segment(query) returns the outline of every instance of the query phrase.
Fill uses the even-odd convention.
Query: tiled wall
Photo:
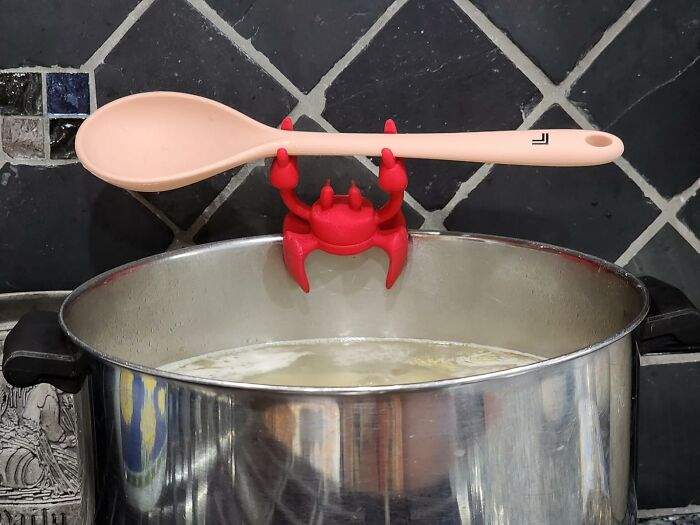
[[[539,240],[575,248],[678,284],[700,305],[700,132],[700,3],[696,0],[524,0],[239,0],[87,0],[80,2],[0,0],[0,113],[3,117],[0,167],[0,292],[73,287],[92,275],[125,262],[176,246],[279,231],[284,210],[262,163],[242,167],[187,188],[158,194],[129,193],[106,185],[86,173],[75,160],[72,140],[81,121],[94,108],[129,93],[161,89],[185,91],[214,98],[272,126],[291,113],[298,129],[381,131],[384,118],[394,118],[401,132],[578,127],[608,129],[626,141],[625,157],[614,165],[571,169],[535,168],[410,160],[406,211],[411,227],[492,233]],[[373,199],[380,199],[374,162],[365,158],[303,158],[301,192],[307,200],[316,199],[322,180],[330,176],[339,191],[354,177]]]

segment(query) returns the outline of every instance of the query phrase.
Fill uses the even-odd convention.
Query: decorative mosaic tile
[[[84,119],[68,118],[57,118],[50,120],[50,159],[72,159],[76,158],[75,149],[75,136],[79,127]]]
[[[2,147],[5,153],[10,157],[15,159],[28,158],[44,158],[44,129],[43,120],[36,118],[14,117],[5,117],[2,121],[2,128],[1,132],[2,140]]]
[[[88,114],[90,110],[90,102],[88,78],[88,73],[48,73],[46,78],[47,86],[47,106],[49,115],[72,114]]]
[[[41,92],[42,90],[41,73],[0,73],[0,115],[42,115],[42,103]]]

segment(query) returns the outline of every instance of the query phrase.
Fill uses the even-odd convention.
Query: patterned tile
[[[292,108],[295,100],[275,81],[254,64],[213,26],[183,0],[162,0],[154,4],[130,30],[96,70],[97,100],[100,105],[126,95],[143,91],[162,90],[182,91],[209,97],[234,107],[252,117],[269,124],[277,124]]]
[[[0,115],[42,115],[42,97],[41,93],[42,89],[41,74],[37,73],[0,73]]]
[[[90,101],[88,79],[88,74],[84,73],[48,73],[46,76],[47,90],[47,103],[48,113],[57,115],[66,114],[88,114],[90,111]]]
[[[103,183],[89,174],[78,164],[70,164],[51,168],[35,166],[14,166],[7,164],[0,168],[0,259],[0,292],[61,289],[71,289],[91,277],[121,264],[163,251],[171,243],[172,233],[156,217],[125,192]]]
[[[561,82],[578,61],[600,38],[608,27],[615,22],[630,4],[633,0],[568,0],[564,2],[557,0],[542,0],[535,2],[525,2],[521,0],[474,0],[475,4],[500,28],[556,83]]]
[[[30,159],[43,158],[44,154],[44,125],[42,120],[37,118],[15,117],[5,117],[2,121],[2,149],[8,156],[14,159]]]
[[[137,4],[139,0],[82,0],[78,2],[41,2],[21,0],[3,0],[0,9],[5,16],[0,17],[0,68],[27,66],[63,66],[78,67],[86,61],[112,33]]]
[[[626,144],[625,156],[665,197],[671,197],[690,186],[700,171],[700,150],[697,146],[697,123],[700,119],[700,55],[700,4],[695,0],[677,0],[670,2],[653,0],[603,52],[571,90],[571,99],[589,113],[599,126],[620,136]]]
[[[639,188],[613,163],[600,166],[576,168],[546,168],[503,165],[495,166],[485,180],[457,205],[444,223],[449,230],[472,231],[535,240],[576,249],[614,261],[659,213],[658,209],[646,199]],[[546,112],[532,128],[573,128],[577,127],[560,107],[556,106]]]
[[[638,275],[649,275],[660,279],[681,289],[696,306],[700,307],[700,260],[700,256],[672,226],[666,224],[630,262],[626,267],[630,271]]]
[[[255,1],[240,19],[240,12],[231,17],[226,8],[234,3],[227,0],[211,0],[210,4],[245,37],[251,39],[252,44],[267,56],[280,71],[304,92],[308,92],[371,26],[393,1],[391,0],[345,0],[341,2],[329,2],[325,0],[296,0],[281,2],[274,0]]]
[[[205,209],[224,188],[238,169],[234,169],[186,187],[169,191],[150,193],[142,193],[143,197],[163,212],[179,227],[183,230],[187,230]]]
[[[394,118],[400,132],[435,132],[516,128],[542,95],[454,3],[444,0],[425,2],[411,0],[400,10],[327,90],[324,115],[339,131],[381,131],[385,118]],[[410,161],[410,193],[429,209],[438,209],[453,196],[461,182],[469,178],[479,166],[474,164]]]
[[[195,238],[198,243],[248,236],[281,232],[283,217],[287,212],[277,192],[269,183],[269,167],[256,167],[225,203],[221,206]],[[377,205],[386,201],[386,195],[378,186],[376,177],[356,159],[341,157],[299,157],[298,164],[300,179],[298,193],[301,199],[310,204],[319,199],[319,191],[329,177],[337,193],[346,193],[352,178],[365,195]],[[403,210],[410,228],[419,228],[424,219],[406,203]],[[307,117],[301,117],[295,125],[295,129],[310,131],[322,130],[319,125]]]
[[[693,231],[698,238],[700,238],[700,191],[696,195],[691,198],[681,210],[678,215],[681,220]]]
[[[70,118],[55,118],[50,120],[49,128],[50,130],[50,159],[77,159],[75,151],[75,137],[78,129],[83,121],[82,119]]]

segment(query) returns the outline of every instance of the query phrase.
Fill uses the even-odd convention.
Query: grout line
[[[430,213],[407,191],[404,194],[404,201],[427,220]],[[366,156],[356,156],[354,157],[376,177],[378,177],[379,167],[375,164]],[[332,132],[338,132],[321,114],[309,114],[308,116],[314,119],[325,131]]]
[[[325,107],[325,93],[327,89],[347,67],[369,44],[373,39],[388,23],[402,7],[406,4],[408,0],[395,0],[378,18],[374,23],[352,46],[345,55],[340,58],[309,92],[306,98],[318,104],[319,109],[318,114],[322,113]]]
[[[466,0],[453,0],[496,45],[540,90],[546,99],[550,98],[561,106],[578,125],[585,129],[596,129],[584,113],[567,98],[567,92],[573,84],[588,68],[603,51],[646,6],[650,0],[637,0],[607,29],[599,40],[578,62],[563,82],[555,86],[536,64],[510,40],[508,36],[490,21],[487,16]],[[623,156],[614,163],[641,189],[645,197],[652,201],[660,210],[660,215],[623,253],[618,260],[627,263],[666,222],[670,223],[697,249],[697,239],[690,230],[680,223],[675,216],[676,210]],[[484,179],[488,172],[484,171],[470,184],[476,174],[462,185],[468,184],[465,189],[459,188],[458,193],[463,199]],[[460,199],[457,194],[440,212],[434,212],[430,219],[434,221],[442,216],[443,220]]]
[[[437,210],[431,213],[430,221],[433,227],[444,228],[443,222],[453,210],[455,206],[469,195],[487,176],[495,165],[493,164],[483,164],[471,177],[462,183],[455,194],[445,206],[441,210]],[[553,103],[549,98],[545,97],[535,106],[517,129],[520,130],[530,129],[541,116],[550,108]]]
[[[57,66],[22,66],[24,67],[10,68],[6,68],[0,69],[1,73],[74,73],[84,72],[81,68]]]
[[[657,216],[637,238],[633,241],[631,243],[615,261],[615,264],[622,267],[626,266],[648,243],[663,227],[667,222],[666,215],[662,212]]]
[[[8,156],[8,161],[15,165],[37,166],[48,167],[53,167],[71,164],[78,164],[80,160],[76,159],[47,159],[33,158],[19,158],[15,159]]]
[[[467,0],[454,0],[455,3],[499,49],[542,93],[545,97],[553,95],[556,88],[552,82],[547,76],[504,32],[493,23],[486,15]]]
[[[49,161],[51,160],[50,153],[50,121],[48,115],[48,98],[47,79],[46,72],[41,72],[42,96],[42,115],[41,124],[43,128],[44,140],[43,139],[44,155],[43,159]]]
[[[175,223],[170,220],[164,212],[151,203],[142,195],[135,191],[125,190],[135,199],[155,215],[159,219],[170,228],[175,236],[181,235],[182,231]]]
[[[684,205],[697,193],[700,188],[700,177],[695,182],[695,183],[666,203],[660,214],[655,219],[640,235],[618,258],[615,263],[621,266],[628,264],[631,259],[657,234],[660,229],[668,223],[697,251],[700,253],[700,242],[693,232],[681,221],[677,218],[677,214]]]
[[[88,69],[93,70],[101,64],[109,53],[113,50],[122,38],[143,14],[156,0],[142,0],[136,6],[126,17],[122,22],[115,30],[82,66],[81,69]]]
[[[90,102],[90,113],[94,113],[97,108],[96,84],[95,77],[95,71],[91,69],[88,73],[88,82]]]
[[[264,71],[274,79],[296,98],[301,102],[306,97],[265,55],[254,47],[249,39],[246,39],[242,36],[212,8],[202,0],[187,0],[191,6],[195,9],[246,55],[254,62],[258,64]]]
[[[208,221],[232,194],[245,180],[254,168],[265,165],[263,160],[245,164],[230,180],[222,190],[203,211],[200,215],[182,235],[181,241],[192,243],[195,236]]]
[[[564,93],[568,93],[572,85],[587,71],[590,66],[608,46],[652,0],[635,0],[619,18],[614,23],[609,26],[600,39],[585,55],[574,67],[566,78],[562,82],[559,86]]]

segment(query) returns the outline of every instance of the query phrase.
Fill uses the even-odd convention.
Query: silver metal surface
[[[87,514],[85,507],[86,495],[85,483],[92,484],[82,458],[86,453],[76,408],[85,394],[74,397],[46,384],[25,388],[11,387],[0,375],[0,524],[58,525],[81,524]],[[0,360],[5,336],[23,314],[35,310],[57,311],[69,292],[31,292],[0,295]]]
[[[223,243],[161,256],[116,270],[81,287],[65,303],[61,315],[66,333],[93,355],[90,391],[94,413],[96,486],[95,524],[188,524],[397,523],[513,525],[542,524],[629,524],[635,519],[630,450],[633,361],[631,332],[648,310],[646,292],[635,279],[618,268],[574,253],[525,242],[475,236],[413,234],[408,266],[393,290],[384,290],[385,259],[378,251],[343,259],[316,252],[306,262],[313,290],[304,295],[284,271],[279,238],[261,238]],[[389,387],[341,388],[284,388],[199,380],[153,369],[165,363],[243,344],[335,336],[401,337],[472,342],[510,348],[547,357],[548,361],[511,371],[455,380]]]

